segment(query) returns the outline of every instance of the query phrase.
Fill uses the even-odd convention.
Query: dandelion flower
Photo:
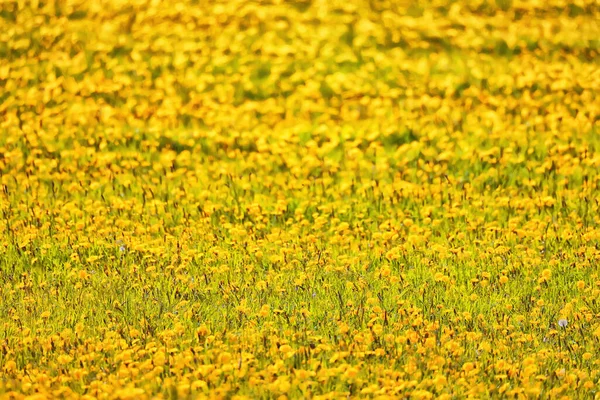
[[[558,325],[563,328],[564,328],[568,325],[568,321],[565,319],[559,319],[558,321]]]

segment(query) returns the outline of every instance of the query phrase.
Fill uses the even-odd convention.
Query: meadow
[[[499,398],[600,399],[600,5],[596,0],[548,1],[239,0],[1,0],[0,11],[0,399],[194,399]]]

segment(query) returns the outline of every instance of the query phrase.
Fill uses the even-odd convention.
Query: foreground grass
[[[49,2],[2,2],[0,25],[0,208],[0,397],[128,398],[275,397],[539,397],[597,398],[600,375],[600,231],[598,7],[594,1],[536,6],[514,2],[434,2],[403,7],[394,2],[171,2]]]

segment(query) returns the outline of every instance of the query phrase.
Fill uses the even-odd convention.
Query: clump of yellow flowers
[[[401,2],[389,0],[134,1],[3,0],[0,11],[0,399],[85,398],[89,399],[200,398],[596,398],[600,397],[600,143],[599,6],[595,0],[534,2],[502,0]]]

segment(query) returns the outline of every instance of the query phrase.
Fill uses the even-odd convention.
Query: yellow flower
[[[208,389],[208,387],[207,383],[203,380],[195,380],[191,385],[191,389],[192,391],[196,391],[200,390],[204,391]]]
[[[265,317],[269,315],[270,311],[270,307],[268,304],[264,304],[261,308],[259,312],[259,314],[261,317]]]
[[[381,268],[379,272],[382,278],[383,277],[389,277],[391,273],[391,269],[389,266],[385,266]]]
[[[371,328],[374,334],[379,335],[383,332],[383,326],[380,324],[374,324]]]
[[[144,389],[140,388],[131,387],[127,387],[119,390],[115,392],[115,396],[120,399],[139,399],[144,397],[142,397],[145,393]]]
[[[538,283],[544,283],[549,281],[551,277],[552,273],[550,269],[544,269],[541,274],[540,278],[538,279]]]
[[[3,370],[8,373],[13,372],[15,371],[17,366],[15,361],[13,360],[9,360],[5,362],[5,364]]]
[[[359,371],[358,367],[350,366],[344,371],[344,374],[343,374],[346,379],[353,379],[358,375]]]
[[[465,362],[462,367],[462,370],[468,373],[469,372],[475,369],[475,364],[472,362]]]
[[[196,330],[196,333],[198,337],[203,337],[210,333],[210,331],[207,326],[203,324]]]
[[[223,352],[219,354],[218,360],[219,364],[226,364],[230,363],[233,357],[231,353],[227,352]]]
[[[346,323],[342,322],[339,322],[338,327],[340,334],[344,335],[345,334],[349,331],[349,327]]]
[[[273,384],[274,387],[276,391],[278,391],[282,393],[287,393],[291,389],[291,385],[287,377],[279,377]]]
[[[57,361],[62,365],[65,365],[69,363],[73,360],[73,357],[66,355],[62,354],[57,357]]]

